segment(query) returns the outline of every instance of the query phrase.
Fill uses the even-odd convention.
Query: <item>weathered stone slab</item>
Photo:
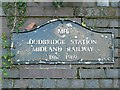
[[[4,78],[19,78],[19,69],[7,69],[5,70],[7,74],[7,76],[5,76],[3,75]]]
[[[107,68],[106,73],[107,78],[120,78],[120,72],[119,74],[120,70],[120,69],[108,69]]]
[[[116,48],[115,51],[115,57],[120,58],[120,49]]]
[[[70,87],[70,80],[66,79],[60,79],[62,80],[57,80],[57,88],[66,88]]]
[[[20,78],[75,78],[76,76],[76,70],[74,69],[21,69],[20,72]]]
[[[16,79],[18,80],[14,80],[14,88],[27,88],[28,86],[28,80],[26,79]]]
[[[2,88],[12,88],[13,87],[12,83],[13,81],[12,80],[4,79],[2,81]]]
[[[86,80],[85,83],[85,88],[99,88],[99,85],[98,80]]]
[[[85,84],[84,80],[81,80],[77,79],[75,80],[71,80],[71,88],[84,88],[84,82]]]
[[[105,73],[103,69],[81,69],[80,72],[81,78],[106,78]]]
[[[51,79],[46,79],[44,80],[43,81],[43,88],[55,88],[56,84],[56,81]]]
[[[100,88],[113,88],[113,80],[111,79],[103,79],[102,81],[102,78],[99,82],[100,86]]]

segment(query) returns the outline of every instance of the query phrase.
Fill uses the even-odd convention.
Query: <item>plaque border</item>
[[[18,61],[13,61],[13,64],[16,65],[99,65],[110,64],[114,64],[114,60],[115,62],[114,58],[115,54],[114,56],[114,32],[112,31],[97,31],[93,29],[86,26],[87,27],[83,26],[81,26],[83,25],[77,22],[78,21],[74,21],[67,19],[63,19],[59,18],[61,19],[55,19],[51,20],[46,23],[44,23],[44,24],[33,29],[28,31],[27,30],[23,30],[18,32],[13,31],[12,33],[19,33],[17,34],[22,33],[26,33],[34,31],[37,29],[38,29],[46,25],[54,22],[59,21],[63,22],[64,21],[68,21],[76,24],[92,32],[99,33],[107,34],[111,34],[111,36],[112,42],[111,40],[112,44],[112,53],[111,51],[112,55],[112,60],[108,61],[104,61],[90,60],[86,61],[88,60],[79,61],[81,60],[73,61],[47,61],[43,60],[37,61],[22,61],[16,62]]]

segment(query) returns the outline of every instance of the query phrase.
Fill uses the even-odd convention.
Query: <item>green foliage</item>
[[[8,44],[9,42],[8,43],[8,38],[5,32],[3,32],[2,35],[2,44],[3,42],[2,46],[7,52],[1,57],[4,61],[3,60],[3,65],[5,65],[8,69],[9,66],[12,67],[12,59],[15,55],[10,51],[10,44]]]
[[[61,8],[63,2],[61,1],[63,0],[54,0],[53,2],[53,6],[56,8]]]
[[[2,7],[3,11],[6,16],[7,21],[7,25],[8,27],[11,31],[12,32],[14,31],[19,32],[19,29],[22,27],[26,20],[27,4],[26,2],[22,2],[22,0],[21,0],[17,2],[4,2],[2,3]],[[10,40],[11,40],[12,35],[11,33],[10,37],[7,37],[6,33],[4,31],[2,34],[2,44],[3,50],[4,48],[6,52],[7,51],[4,55],[0,57],[1,59],[2,57],[3,68],[1,68],[3,72],[4,77],[5,76],[9,75],[8,74],[6,70],[6,68],[13,68],[14,66],[12,60],[15,55],[12,53],[10,49],[11,49],[11,45],[9,41]]]
[[[27,6],[27,3],[25,2],[3,2],[2,6],[4,13],[7,17],[6,16],[7,21],[7,25],[10,30],[11,28],[11,31],[17,31],[18,32],[20,28],[21,27],[22,27],[26,20],[26,14],[27,8],[26,10]]]
[[[83,20],[82,25],[82,26],[86,27],[86,24]]]

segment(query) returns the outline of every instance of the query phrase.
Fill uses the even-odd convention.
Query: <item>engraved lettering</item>
[[[63,50],[62,47],[51,47],[50,46],[49,51],[54,52],[61,52]]]
[[[69,59],[67,60],[72,59],[77,59],[77,55],[66,55],[66,59]]]
[[[49,55],[49,58],[50,60],[55,59],[56,60],[60,58],[54,55]]]
[[[65,34],[69,34],[69,30],[64,28],[60,29],[58,29],[58,33],[62,35]]]
[[[45,47],[34,47],[33,46],[32,51],[37,52],[46,52],[47,50],[47,48]]]

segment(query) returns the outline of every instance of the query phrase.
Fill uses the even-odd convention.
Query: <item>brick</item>
[[[2,81],[2,88],[12,88],[13,87],[12,84],[12,80],[5,79],[3,80]]]
[[[86,80],[85,83],[85,88],[99,88],[99,85],[98,80]]]
[[[120,30],[118,29],[114,29],[115,37],[120,37]]]
[[[40,10],[40,7],[28,7],[27,15],[30,16],[53,16],[51,17],[58,16],[73,16],[73,8],[71,7],[62,7],[58,9],[56,9],[53,7],[45,7],[43,8],[42,6]],[[31,13],[31,11],[32,11],[32,12]]]
[[[57,80],[57,88],[69,88],[70,86],[70,80],[66,79],[60,79],[62,80]]]
[[[52,2],[35,2],[37,3],[33,2],[35,3],[31,2],[27,2],[27,5],[28,7],[31,6],[37,7],[35,6],[40,7],[44,7],[49,6],[53,6]]]
[[[109,0],[97,0],[97,6],[109,6]]]
[[[33,6],[46,7],[54,7],[53,3],[51,2],[41,2],[35,3],[27,2],[27,6]],[[82,6],[82,2],[62,2],[61,8],[62,7],[68,6],[66,7],[75,6]],[[90,6],[94,5],[92,4],[88,5]]]
[[[118,48],[120,48],[120,39],[115,39],[114,43],[115,45],[114,46]]]
[[[110,27],[110,20],[108,19],[97,19],[97,23],[96,26],[99,27]]]
[[[112,67],[119,67],[120,66],[120,62],[119,58],[115,58],[114,62],[114,66]]]
[[[94,7],[89,8],[81,7],[83,8],[79,7],[77,8],[78,16],[86,16],[87,17],[88,16],[92,18],[99,17],[107,17],[105,18],[112,17],[117,17],[118,9],[116,8],[108,7],[110,8],[104,7],[96,7],[92,8]]]
[[[120,69],[108,69],[107,68],[106,73],[107,78],[120,78],[119,73],[118,73],[120,70]]]
[[[100,27],[119,27],[118,22],[118,20],[116,19],[97,19],[97,25],[95,26]]]
[[[116,48],[115,49],[115,57],[120,57],[120,49]]]
[[[19,80],[14,80],[14,88],[27,88],[28,86],[28,80],[24,79],[17,79]]]
[[[2,19],[2,28],[6,28],[7,26],[7,21],[6,17],[1,17]]]
[[[42,7],[34,7],[30,6],[32,7],[27,7],[27,14],[25,15],[30,16],[44,16],[44,8]]]
[[[6,71],[8,75],[6,76],[3,75],[5,79],[6,78],[19,78],[19,69],[7,69],[4,71]]]
[[[78,16],[91,16],[91,17],[95,16],[99,16],[100,11],[99,8],[87,8],[83,7],[85,8],[79,8],[79,12]]]
[[[105,79],[101,80],[100,79],[99,86],[100,84],[100,88],[113,88],[113,84],[112,79],[103,80]]]
[[[96,24],[96,19],[86,19],[84,20],[86,24],[86,25],[90,27],[94,27]]]
[[[75,80],[71,80],[71,88],[84,88],[84,82],[85,84],[84,80],[77,79]]]
[[[118,7],[119,6],[118,2],[111,2],[111,6],[114,7]]]
[[[20,72],[20,77],[23,78],[75,78],[76,74],[76,70],[74,69],[21,69]]]
[[[56,81],[51,79],[44,79],[43,82],[43,88],[55,88],[56,84]]]
[[[29,79],[28,82],[28,87],[31,88],[42,88],[42,86],[43,80],[41,79]]]
[[[81,78],[105,78],[105,74],[103,69],[81,69],[80,72]]]
[[[47,8],[45,9],[45,14],[46,16],[73,16],[73,8],[72,7],[62,7],[59,9],[56,10],[55,9],[47,7]],[[50,10],[51,10],[51,11]],[[53,10],[53,11],[52,10]],[[51,13],[52,12],[52,13]]]
[[[120,79],[115,79],[113,80],[114,84],[114,88],[120,88]]]
[[[110,20],[110,27],[119,27],[119,24],[118,26],[119,22],[118,23],[119,19],[112,19],[114,20]]]
[[[95,2],[82,2],[82,7],[94,7],[95,6]]]

